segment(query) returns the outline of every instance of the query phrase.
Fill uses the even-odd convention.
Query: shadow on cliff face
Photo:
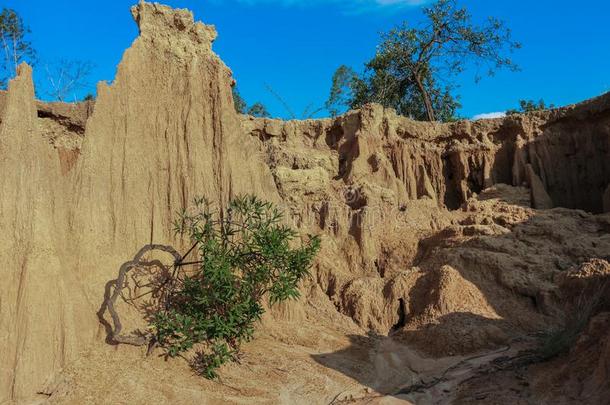
[[[501,203],[480,211],[466,205],[463,210],[470,214],[457,223],[421,241],[416,261],[420,274],[415,284],[404,297],[404,318],[390,337],[374,335],[349,337],[351,346],[336,352],[311,356],[319,363],[338,371],[382,394],[397,394],[404,386],[412,386],[430,377],[441,378],[447,370],[449,356],[466,356],[521,344],[535,345],[534,337],[561,323],[563,316],[562,297],[558,284],[562,274],[593,258],[610,259],[610,216],[595,216],[584,212],[560,208],[541,211]]]
[[[348,347],[332,353],[316,354],[311,356],[316,362],[326,367],[336,370],[381,394],[392,394],[397,392],[397,388],[406,385],[415,384],[419,379],[422,368],[431,367],[430,362],[419,355],[415,350],[411,349],[393,338],[372,333],[366,336],[356,335],[347,336],[350,343]]]
[[[170,283],[173,279],[172,271],[183,258],[172,246],[149,244],[141,248],[136,254],[133,259],[123,263],[119,270],[117,278],[106,283],[103,302],[97,313],[98,319],[106,331],[106,344],[117,345],[118,343],[140,346],[150,343],[150,338],[145,331],[147,324],[142,322],[149,322],[151,318],[166,302],[171,289]],[[154,253],[165,253],[174,260],[165,265],[166,259],[162,260],[150,256]],[[123,334],[123,324],[126,320],[131,324],[136,324],[135,328],[127,334]],[[106,312],[110,315],[111,323],[105,318]]]
[[[434,358],[423,354],[412,346],[404,342],[404,338],[400,334],[385,336],[370,333],[366,336],[358,335],[349,335],[350,346],[336,352],[312,355],[313,360],[324,366],[338,371],[380,394],[387,395],[397,395],[402,388],[423,385],[442,376],[446,370],[464,360],[463,356],[445,356],[441,358]],[[495,319],[490,319],[470,313],[454,313],[438,318],[439,327],[460,324],[467,322],[473,325],[498,327],[504,321]],[[427,340],[428,345],[438,345],[443,343],[430,338],[426,332],[420,336]],[[477,338],[465,333],[464,336],[469,339]],[[412,331],[413,334],[419,334],[419,331]]]
[[[367,336],[357,335],[347,335],[350,345],[344,349],[331,353],[311,355],[313,359],[318,363],[326,367],[334,369],[355,380],[361,384],[383,394],[392,394],[397,391],[397,387],[407,384],[413,384],[418,380],[422,361],[427,362],[413,350],[390,337],[382,336],[371,333]]]
[[[610,209],[610,112],[607,107],[609,98],[607,94],[603,99],[591,101],[590,112],[583,106],[572,111],[568,109],[534,114],[510,116],[491,128],[490,132],[483,131],[477,135],[487,137],[495,146],[490,148],[482,144],[478,148],[462,149],[448,149],[443,156],[443,174],[446,191],[438,196],[449,209],[457,209],[471,196],[493,185],[505,183],[520,186],[527,184],[532,185],[528,167],[539,181],[539,192],[549,196],[550,206],[584,210],[593,213],[601,213]],[[458,135],[461,127],[459,123],[451,128]],[[536,203],[536,208],[550,208],[541,206]]]
[[[597,122],[593,123],[588,120],[560,120],[543,125],[543,134],[527,145],[526,150],[529,159],[541,178],[549,195],[553,200],[556,206],[583,210],[594,213],[602,213],[604,209],[604,195],[606,190],[610,190],[610,134],[605,134],[601,128],[610,128],[610,114],[596,116]]]

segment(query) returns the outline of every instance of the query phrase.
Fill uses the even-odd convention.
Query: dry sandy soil
[[[609,404],[610,394],[610,94],[574,106],[499,119],[446,124],[415,122],[374,104],[333,119],[294,121],[252,118],[235,113],[231,93],[232,73],[212,50],[216,29],[194,20],[191,12],[142,2],[131,10],[141,33],[125,53],[113,84],[99,83],[97,101],[72,105],[35,102],[30,67],[23,65],[0,101],[0,403],[176,403],[557,404]],[[190,243],[175,237],[171,224],[176,211],[187,208],[195,196],[205,195],[221,207],[235,195],[252,193],[282,206],[291,224],[301,232],[322,235],[322,249],[297,301],[271,308],[238,362],[222,367],[217,382],[198,377],[185,359],[165,359],[162,349],[116,344],[106,300],[114,291],[118,271],[144,247],[158,243],[185,253]],[[124,335],[146,328],[143,302],[118,300]],[[171,264],[173,256],[159,251],[143,258]],[[572,334],[565,347],[555,342]]]

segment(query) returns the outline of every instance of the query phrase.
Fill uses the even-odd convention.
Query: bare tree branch
[[[74,100],[72,101],[77,102],[76,92],[81,90],[90,86],[88,79],[92,71],[94,66],[91,62],[76,60],[62,60],[51,64],[45,64],[46,79],[49,85],[48,85],[45,93],[50,97],[56,100],[63,101],[67,101],[70,96]]]

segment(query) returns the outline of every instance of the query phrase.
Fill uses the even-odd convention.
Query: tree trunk
[[[434,109],[431,100],[427,91],[425,88],[421,79],[417,73],[414,73],[413,76],[418,88],[425,106],[427,115],[428,121],[432,122],[436,121]]]

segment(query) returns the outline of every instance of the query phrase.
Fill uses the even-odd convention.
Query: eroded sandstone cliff
[[[190,12],[142,2],[131,10],[141,33],[125,53],[113,84],[100,83],[96,102],[73,106],[35,102],[30,67],[22,66],[6,93],[0,94],[0,354],[0,403],[44,398],[54,402],[125,402],[206,401],[310,403],[394,394],[404,400],[437,402],[455,394],[465,404],[474,391],[438,384],[418,393],[409,391],[464,363],[465,357],[486,350],[489,362],[497,357],[494,351],[509,346],[508,354],[530,344],[531,334],[561,325],[566,310],[565,276],[592,260],[610,261],[610,216],[610,173],[610,94],[567,108],[491,120],[445,124],[415,122],[374,104],[334,119],[289,122],[236,115],[231,97],[232,73],[212,50],[215,28],[194,21]],[[107,346],[110,319],[103,302],[113,288],[118,269],[147,244],[165,244],[184,252],[185,241],[175,239],[171,224],[176,211],[187,208],[195,196],[203,195],[220,205],[240,193],[253,193],[281,205],[300,232],[322,234],[322,249],[300,301],[274,308],[264,321],[258,339],[245,348],[247,367],[229,366],[223,372],[224,384],[204,381],[191,375],[185,364],[146,356],[137,348]],[[605,396],[603,377],[609,375],[608,360],[592,364],[596,376],[586,384],[595,403]],[[607,355],[607,337],[602,330],[608,314],[594,317],[587,333]],[[129,321],[136,325],[144,314],[124,306]],[[543,381],[530,395],[562,396],[565,392],[546,393]],[[481,378],[468,371],[459,377]],[[574,349],[593,357],[582,345]]]
[[[194,21],[189,11],[174,11],[155,4],[141,4],[132,10],[141,34],[125,54],[113,85],[101,83],[93,112],[84,125],[69,125],[52,106],[37,109],[29,66],[22,66],[18,78],[12,81],[4,105],[0,153],[2,168],[2,296],[0,322],[3,338],[0,356],[3,360],[0,381],[0,402],[10,399],[21,400],[30,396],[79,351],[88,347],[102,332],[96,313],[101,306],[106,283],[115,277],[119,267],[144,245],[157,242],[180,246],[174,238],[171,223],[177,210],[187,208],[194,196],[205,195],[222,204],[237,193],[257,193],[272,201],[278,199],[269,169],[257,155],[252,141],[241,136],[238,116],[231,107],[231,72],[210,49],[216,34],[214,28]],[[47,136],[57,125],[67,130],[65,136]],[[73,112],[70,119],[79,121]]]

